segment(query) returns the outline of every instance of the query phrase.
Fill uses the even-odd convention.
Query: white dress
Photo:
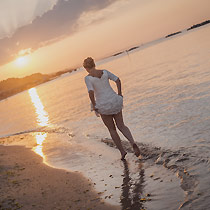
[[[100,114],[109,115],[117,114],[118,113],[122,110],[123,106],[123,97],[118,95],[112,88],[109,83],[109,79],[115,81],[119,78],[107,70],[103,70],[103,74],[102,74],[101,78],[95,77],[88,75],[85,77],[85,81],[88,91],[93,90],[94,92],[95,97],[96,101],[96,106],[95,106]]]

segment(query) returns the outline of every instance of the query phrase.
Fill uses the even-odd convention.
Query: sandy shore
[[[42,162],[42,158],[29,149],[22,146],[0,146],[0,210],[8,209],[39,210],[71,210],[69,209],[78,210],[89,210],[111,210],[120,209],[120,207],[105,204],[100,198],[99,194],[94,191],[92,183],[82,176],[80,173],[70,172],[64,170],[52,168],[46,165]]]

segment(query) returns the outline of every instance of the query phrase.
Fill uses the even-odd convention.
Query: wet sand
[[[34,153],[31,149],[26,148],[22,146],[0,146],[0,209],[19,209],[28,210],[32,209],[49,210],[64,210],[71,209],[78,210],[76,209],[85,210],[89,209],[92,210],[116,210],[121,208],[118,206],[112,206],[103,202],[98,193],[94,191],[92,183],[81,175],[79,172],[70,172],[60,169],[55,169],[44,164],[42,158]]]
[[[174,157],[173,152],[167,151],[163,151],[157,148],[138,143],[141,150],[141,159],[136,158],[128,142],[122,141],[124,147],[128,153],[126,157],[126,161],[121,161],[117,158],[112,160],[110,165],[102,161],[101,156],[91,159],[92,155],[86,155],[89,161],[88,165],[82,165],[82,162],[77,162],[77,168],[74,168],[72,173],[71,167],[67,167],[67,170],[59,169],[59,164],[55,165],[48,163],[49,157],[44,156],[44,163],[41,155],[44,149],[39,144],[35,143],[35,136],[39,134],[31,133],[26,133],[0,138],[0,144],[8,146],[0,146],[0,209],[20,209],[61,210],[82,209],[87,210],[126,209],[130,210],[149,209],[147,210],[168,209],[171,205],[177,210],[185,197],[182,190],[185,182],[191,177],[182,177],[182,185],[180,189],[180,179],[174,174],[178,171],[182,172],[182,167],[177,166],[174,172],[169,163],[168,157]],[[101,139],[102,145],[106,145],[109,150],[115,148],[113,141],[109,139]],[[56,147],[52,139],[64,138],[64,136],[52,133],[48,133],[48,138],[45,142],[50,141]],[[71,155],[65,158],[64,163],[61,167],[64,168],[75,161]],[[180,164],[183,156],[177,155]],[[71,153],[75,150],[70,147],[67,151]],[[62,145],[62,152],[65,157],[65,150]],[[159,160],[158,164],[153,164]],[[97,165],[98,160],[101,165]],[[105,161],[108,157],[104,156]],[[39,152],[36,148],[40,148]],[[26,147],[21,145],[28,145]],[[163,157],[160,155],[164,153]],[[193,186],[191,182],[190,186]]]

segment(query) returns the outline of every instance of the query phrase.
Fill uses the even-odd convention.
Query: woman
[[[89,57],[84,60],[83,66],[89,74],[85,78],[85,82],[88,90],[89,96],[91,102],[92,108],[96,113],[100,115],[105,125],[108,129],[112,138],[115,143],[121,154],[121,160],[125,160],[125,157],[127,153],[122,146],[120,138],[116,130],[116,126],[129,141],[133,148],[134,152],[137,157],[140,155],[140,151],[134,140],[130,131],[128,127],[124,124],[122,115],[123,99],[121,88],[121,83],[119,78],[110,72],[106,70],[99,70],[95,68],[95,64],[94,60],[90,57]],[[115,81],[118,90],[118,94],[112,89],[109,83],[109,79]]]

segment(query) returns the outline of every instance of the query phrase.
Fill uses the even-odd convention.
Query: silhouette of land
[[[128,52],[133,50],[139,48],[139,46],[134,46],[136,47],[133,47],[127,50]]]
[[[187,30],[191,30],[195,28],[200,27],[202,26],[210,23],[210,20],[207,20],[201,23],[197,24],[196,24],[187,29]]]
[[[182,32],[180,31],[173,33],[166,36],[164,37],[166,38],[176,35]]]
[[[76,69],[66,69],[68,70],[64,70],[54,73],[50,74],[46,74],[36,73],[32,74],[32,75],[21,78],[9,78],[0,82],[0,100],[2,100],[6,98],[21,92],[25,90],[29,89],[38,85],[52,80],[58,77],[63,74],[67,73],[71,73],[72,71],[76,71]]]
[[[122,51],[117,53],[116,53],[111,56],[116,56],[122,54],[124,52]]]

